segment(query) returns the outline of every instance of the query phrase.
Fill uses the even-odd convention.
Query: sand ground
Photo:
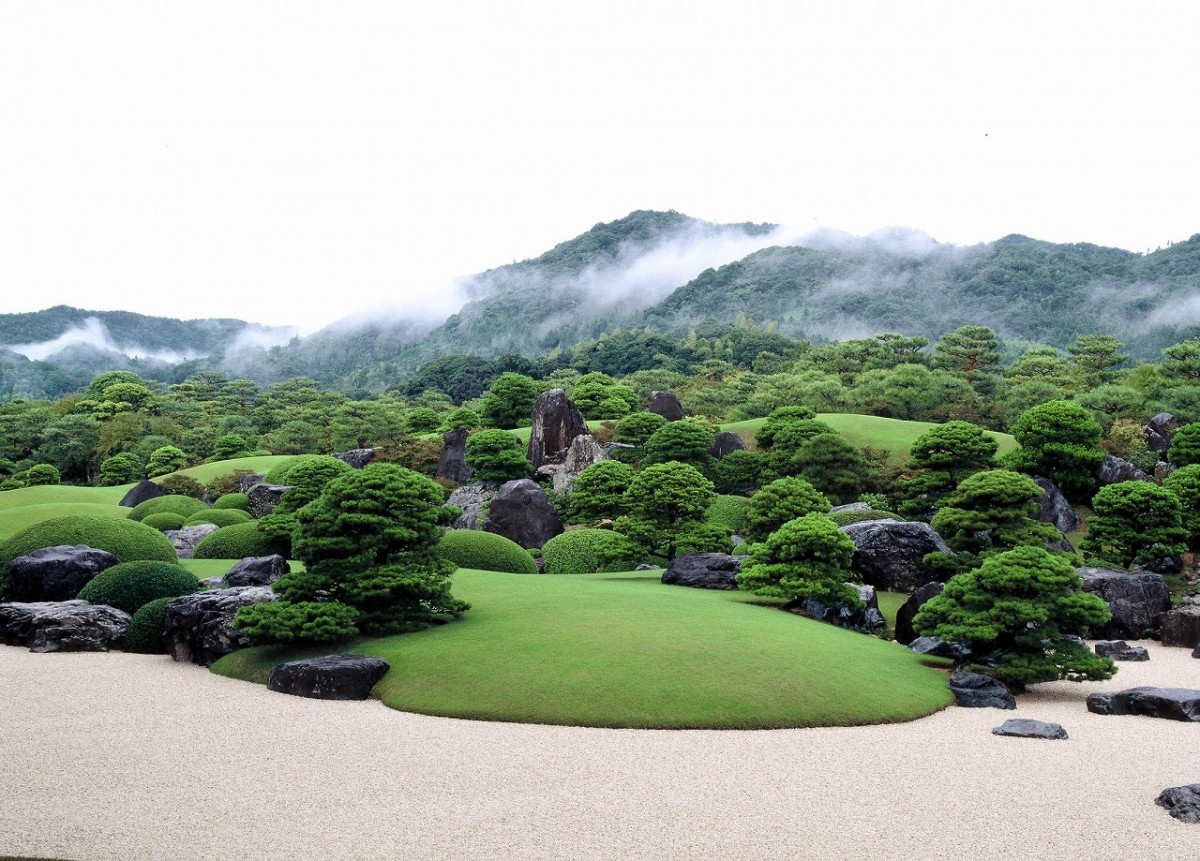
[[[1197,857],[1200,826],[1179,823],[1153,802],[1163,787],[1200,782],[1200,724],[1089,714],[1084,705],[1089,691],[1147,685],[1200,688],[1200,663],[1188,651],[1151,645],[1151,662],[1125,665],[1110,683],[1041,685],[1020,698],[1017,711],[951,708],[918,722],[875,727],[766,731],[662,731],[589,729],[459,721],[400,713],[380,704],[315,701],[283,695],[162,658],[117,653],[36,655],[14,647],[0,648],[0,853],[76,860],[141,859],[627,859],[1156,859]],[[1066,742],[992,736],[1004,719],[1017,716],[1059,722],[1071,735]]]

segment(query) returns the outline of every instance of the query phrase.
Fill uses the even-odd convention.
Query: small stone
[[[1200,823],[1200,783],[1165,789],[1156,799],[1156,804],[1164,808],[1175,818],[1187,823]]]
[[[1114,661],[1140,662],[1149,660],[1149,654],[1145,647],[1139,646],[1130,646],[1123,640],[1098,641],[1095,645],[1095,653],[1099,656],[1109,658]]]
[[[1067,739],[1068,735],[1066,731],[1060,724],[1029,719],[1008,719],[1000,726],[992,729],[992,733],[996,735],[1056,740]]]

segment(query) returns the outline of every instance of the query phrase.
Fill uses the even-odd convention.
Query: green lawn
[[[44,520],[73,515],[126,517],[130,509],[117,504],[132,485],[99,488],[62,485],[44,485],[0,492],[0,541],[4,541],[26,528]]]
[[[748,594],[662,586],[657,572],[550,577],[461,570],[455,574],[455,594],[474,604],[460,621],[416,634],[356,641],[352,650],[385,658],[393,668],[375,690],[385,704],[401,710],[465,718],[588,726],[662,728],[762,728],[870,724],[914,719],[945,707],[951,699],[942,675],[901,646],[751,603]],[[220,674],[262,682],[274,664],[297,657],[298,651],[269,647],[239,651],[219,661],[212,669]]]

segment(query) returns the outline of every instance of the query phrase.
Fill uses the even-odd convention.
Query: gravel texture
[[[1018,698],[1018,712],[953,707],[917,722],[874,727],[765,731],[673,731],[607,730],[462,721],[400,713],[375,702],[337,702],[290,697],[160,657],[115,653],[36,654],[0,646],[0,853],[85,861],[249,859],[723,859],[1066,859],[1185,858],[1200,853],[1200,827],[1175,821],[1153,802],[1164,788],[1200,782],[1200,725],[1149,718],[1092,715],[1084,707],[1088,692],[1144,685],[1200,688],[1200,665],[1187,650],[1150,645],[1150,662],[1122,665],[1116,678],[1104,684],[1047,683]],[[991,730],[1013,715],[1063,724],[1071,738],[1058,743],[994,736]]]

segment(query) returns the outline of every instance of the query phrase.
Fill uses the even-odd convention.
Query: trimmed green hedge
[[[175,494],[169,494],[144,501],[132,508],[128,516],[129,520],[141,522],[147,515],[163,513],[173,513],[181,515],[186,519],[196,512],[206,509],[205,503],[193,497]]]
[[[145,604],[134,613],[123,639],[123,647],[125,651],[142,654],[165,654],[167,650],[164,640],[164,607],[177,596],[166,596],[151,601]]]
[[[217,498],[212,504],[212,509],[223,510],[228,509],[249,511],[249,502],[247,494],[238,492],[224,494]]]
[[[611,530],[588,528],[567,531],[547,541],[542,550],[544,569],[546,574],[576,574],[627,571],[635,568],[642,560],[643,552],[626,537]]]
[[[284,552],[285,548],[280,548],[280,543],[261,532],[254,521],[221,527],[200,541],[193,554],[194,559],[240,559],[248,557],[269,555]]]
[[[731,495],[719,495],[705,511],[705,520],[707,524],[723,527],[735,534],[739,534],[743,531],[746,520],[746,513],[751,501],[746,497]]]
[[[323,464],[331,468],[336,472],[347,472],[352,469],[348,464],[341,460],[328,455],[299,455],[291,458],[271,468],[264,476],[263,483],[271,485],[293,485],[292,476],[293,471],[304,468],[305,472],[314,465]]]
[[[185,520],[185,516],[171,512],[160,512],[162,513],[152,514],[147,516],[141,521],[144,525],[149,526],[161,532],[172,530],[177,530],[183,527]]]
[[[492,533],[474,530],[451,530],[444,535],[436,547],[437,553],[462,568],[514,573],[537,574],[538,570],[533,557],[516,543],[505,537]]]
[[[252,522],[254,520],[249,513],[236,509],[208,509],[195,513],[185,521],[185,526],[193,526],[203,524],[212,524],[222,528],[236,524]]]
[[[99,573],[88,582],[79,593],[78,598],[94,604],[104,604],[134,614],[146,604],[158,598],[169,598],[194,593],[199,589],[198,579],[179,564],[156,561],[135,561],[115,565]]]
[[[839,527],[854,523],[875,520],[889,519],[898,520],[904,519],[889,511],[869,509],[849,509],[835,512],[830,512],[826,514]]]

